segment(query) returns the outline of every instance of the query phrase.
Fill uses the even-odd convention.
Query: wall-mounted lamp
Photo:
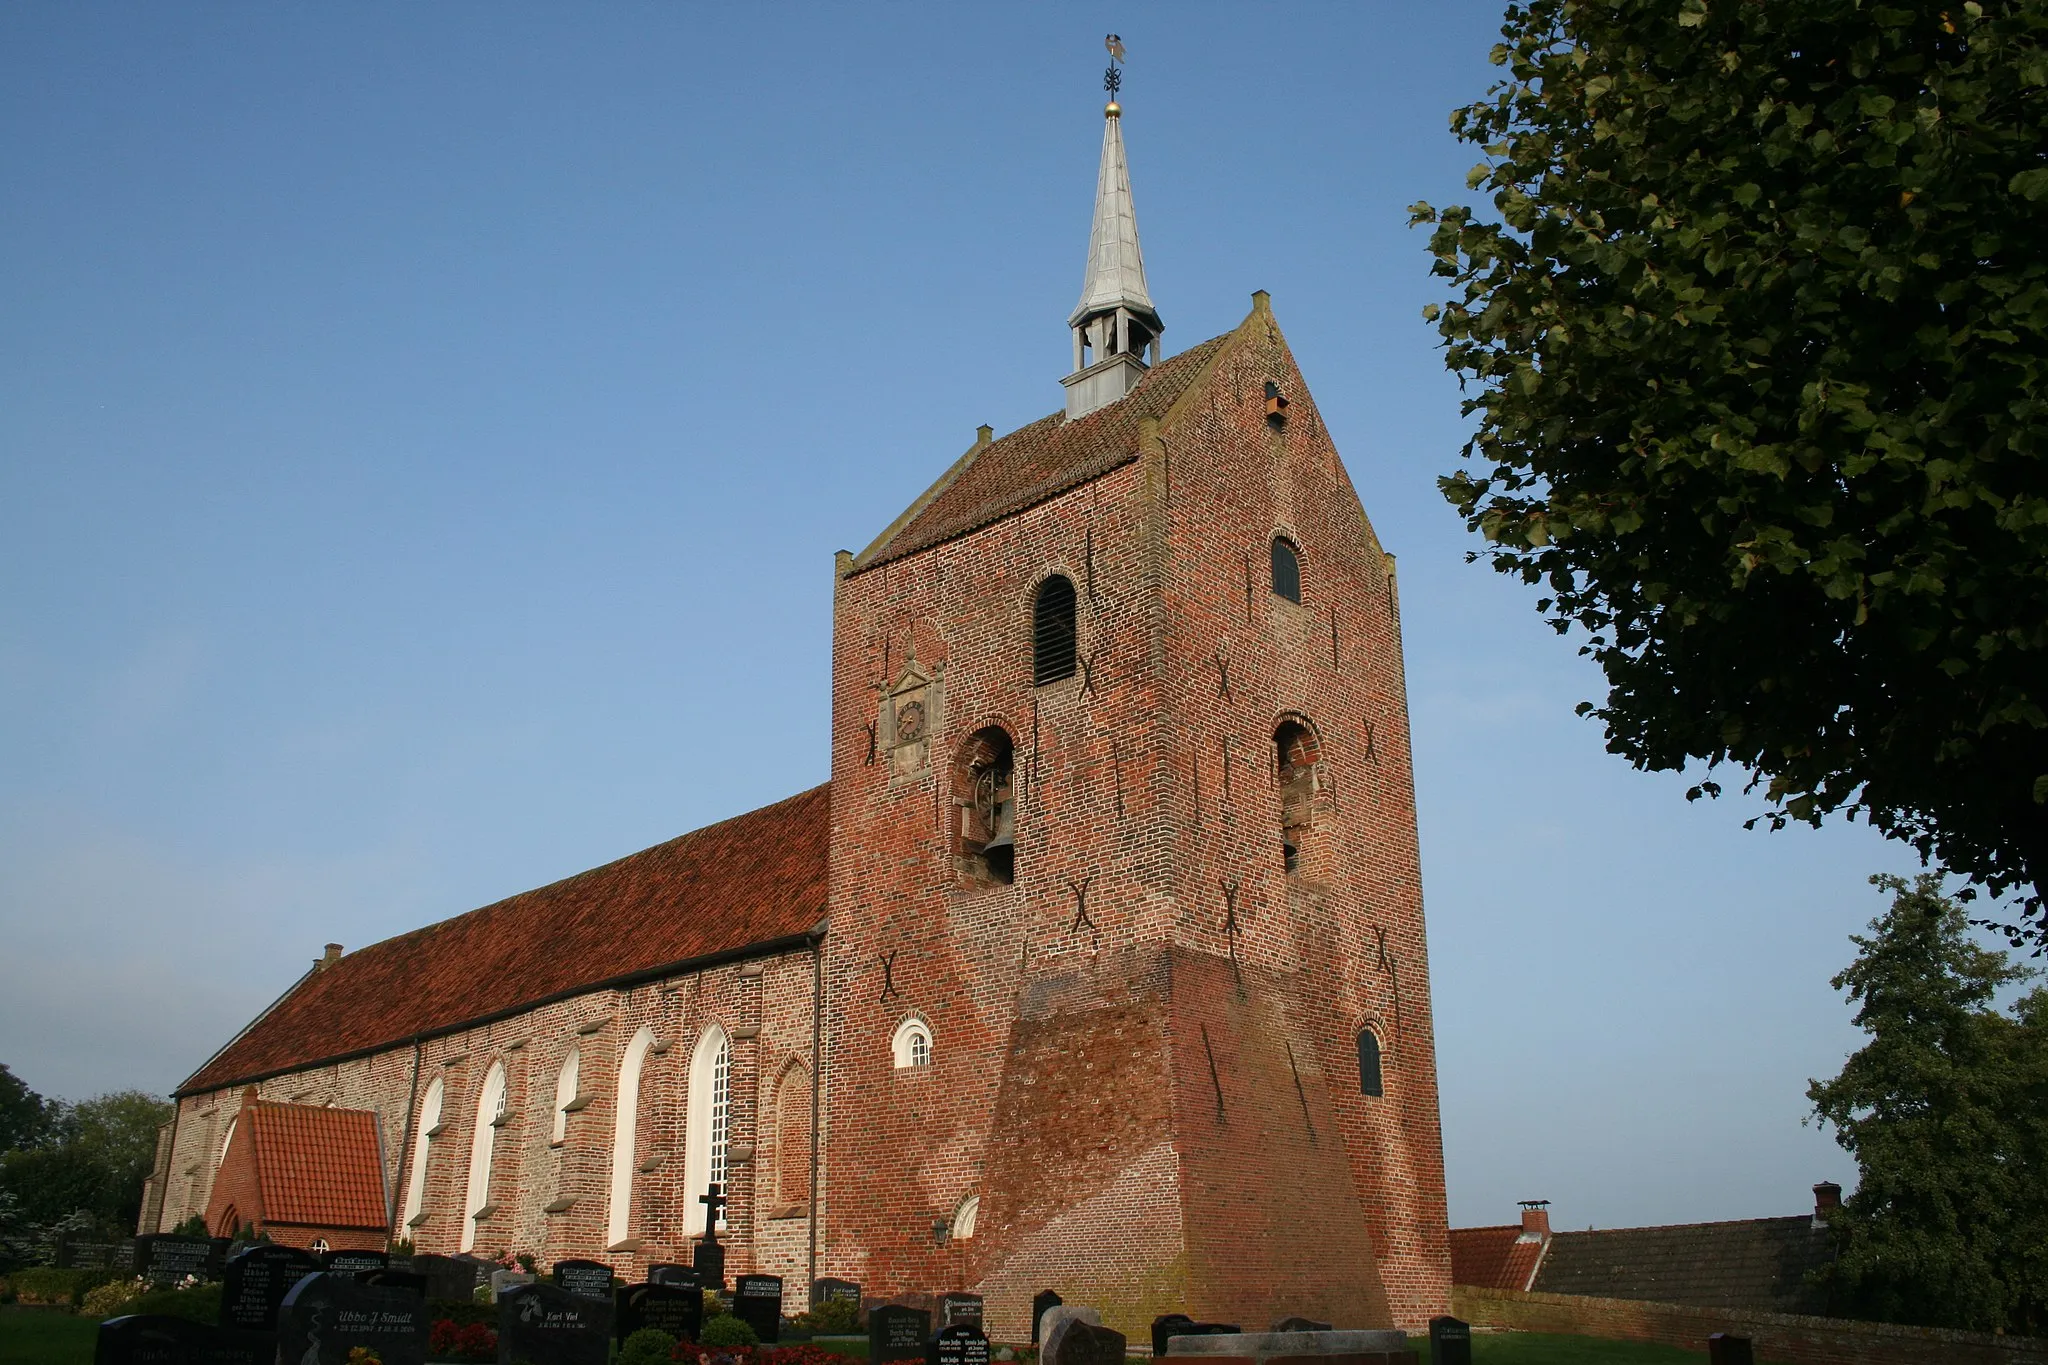
[[[932,1226],[933,1245],[943,1247],[949,1242],[951,1227],[950,1221],[942,1218],[935,1220]]]

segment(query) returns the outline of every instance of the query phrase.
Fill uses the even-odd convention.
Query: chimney
[[[316,961],[316,969],[325,970],[338,962],[343,954],[343,945],[336,943],[327,943],[325,947],[323,957]]]
[[[1818,1227],[1824,1225],[1830,1211],[1841,1207],[1841,1186],[1828,1180],[1813,1185],[1814,1205],[1813,1226]]]
[[[1547,1210],[1548,1200],[1520,1201],[1522,1230],[1517,1240],[1521,1242],[1547,1242],[1551,1232]]]

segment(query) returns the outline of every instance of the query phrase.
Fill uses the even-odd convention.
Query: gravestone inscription
[[[736,1280],[733,1313],[752,1328],[762,1344],[774,1344],[779,1341],[783,1288],[783,1278],[770,1275],[743,1275]]]
[[[360,1275],[366,1272],[388,1268],[389,1258],[385,1252],[366,1250],[340,1250],[328,1252],[322,1259],[324,1268],[333,1273]]]
[[[154,1315],[134,1315],[109,1319],[101,1323],[95,1344],[94,1365],[276,1365],[276,1339],[273,1334],[213,1326],[182,1318]]]
[[[661,1263],[650,1266],[647,1275],[647,1283],[651,1284],[702,1289],[696,1270],[693,1266],[670,1263]]]
[[[231,1257],[223,1268],[223,1286],[218,1320],[221,1326],[272,1333],[277,1329],[279,1305],[298,1280],[321,1269],[316,1257],[298,1248],[274,1245],[254,1245]]]
[[[861,1300],[862,1289],[859,1283],[837,1278],[826,1277],[814,1280],[810,1301],[813,1308],[828,1302],[849,1301],[857,1305]]]
[[[551,1271],[552,1282],[558,1287],[587,1298],[612,1300],[613,1271],[610,1265],[586,1259],[570,1259],[555,1262]]]
[[[1469,1324],[1452,1316],[1444,1315],[1429,1320],[1430,1359],[1433,1365],[1472,1365],[1471,1330]]]
[[[877,1365],[883,1362],[925,1359],[931,1330],[931,1315],[925,1310],[886,1304],[874,1307],[869,1314],[869,1360]]]
[[[203,1280],[214,1278],[220,1264],[213,1239],[181,1237],[167,1234],[153,1234],[136,1238],[135,1269],[137,1274],[159,1285],[175,1285],[188,1276]]]
[[[940,1297],[938,1323],[941,1328],[963,1325],[979,1328],[983,1326],[984,1299],[982,1295],[970,1293],[948,1293]]]
[[[1042,1318],[1048,1309],[1062,1305],[1065,1300],[1057,1293],[1050,1290],[1043,1290],[1033,1297],[1031,1317],[1032,1321],[1031,1340],[1034,1345],[1040,1342]]]
[[[962,1323],[943,1327],[932,1337],[927,1356],[927,1365],[989,1365],[990,1357],[989,1338],[976,1325]]]
[[[703,1293],[693,1285],[684,1288],[659,1282],[618,1288],[615,1293],[615,1335],[621,1343],[635,1331],[648,1328],[665,1332],[681,1341],[695,1341],[702,1331]]]
[[[537,1278],[534,1274],[521,1270],[498,1269],[491,1272],[489,1278],[493,1300],[501,1299],[505,1293],[514,1288],[535,1283]]]
[[[611,1301],[596,1301],[543,1282],[510,1287],[499,1299],[499,1360],[509,1362],[528,1362],[532,1365],[606,1365],[610,1355],[614,1310]]]
[[[321,1272],[301,1278],[285,1296],[278,1317],[277,1359],[295,1365],[347,1365],[351,1351],[361,1347],[385,1365],[424,1365],[430,1330],[423,1302],[414,1295],[396,1289],[365,1285],[350,1276]]]

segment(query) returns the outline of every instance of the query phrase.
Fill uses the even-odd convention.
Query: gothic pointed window
[[[698,1201],[714,1183],[726,1194],[730,1121],[732,1048],[728,1034],[714,1023],[705,1029],[693,1052],[689,1076],[685,1123],[685,1183],[684,1232],[694,1236],[704,1232],[707,1207]],[[722,1208],[718,1225],[725,1226],[727,1214]]]
[[[437,1076],[431,1081],[421,1102],[416,1122],[404,1210],[401,1222],[401,1236],[412,1236],[408,1230],[424,1219],[424,1197],[432,1141],[440,1130],[443,1101],[443,1080]]]
[[[552,1116],[551,1144],[559,1146],[566,1140],[567,1124],[570,1107],[577,1098],[580,1079],[580,1054],[574,1047],[570,1049],[558,1074]]]
[[[615,1107],[606,1241],[609,1248],[629,1240],[639,1126],[640,1094],[645,1061],[656,1040],[650,1028],[643,1026],[630,1041],[621,1059]]]
[[[472,1134],[472,1147],[459,1249],[466,1252],[475,1248],[478,1224],[491,1211],[490,1188],[498,1120],[504,1112],[507,1081],[503,1064],[494,1062],[487,1073],[479,1094]]]
[[[1271,543],[1271,576],[1273,593],[1296,603],[1302,602],[1302,585],[1299,552],[1292,542],[1283,536],[1275,536]]]
[[[1061,574],[1053,574],[1040,584],[1035,595],[1033,617],[1033,684],[1039,686],[1069,678],[1075,673],[1077,656],[1076,591],[1072,580]]]
[[[810,1197],[812,1077],[808,1068],[794,1060],[785,1070],[778,1086],[775,1106],[776,1180],[777,1202],[785,1207],[808,1204]]]
[[[1358,1035],[1358,1049],[1360,1084],[1361,1094],[1377,1098],[1384,1095],[1384,1087],[1381,1044],[1377,1035],[1370,1026],[1361,1029]]]

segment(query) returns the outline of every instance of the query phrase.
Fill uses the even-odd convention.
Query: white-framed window
[[[645,1061],[656,1039],[650,1028],[643,1026],[630,1041],[620,1064],[615,1112],[607,1235],[607,1246],[614,1246],[629,1239],[630,1232],[641,1082]]]
[[[693,1052],[689,1077],[686,1115],[685,1206],[684,1233],[694,1235],[704,1232],[706,1206],[699,1201],[710,1184],[718,1184],[722,1194],[729,1194],[727,1172],[729,1142],[732,1050],[730,1040],[723,1028],[713,1023],[705,1029]],[[726,1226],[722,1209],[718,1226]]]
[[[475,1248],[477,1214],[489,1204],[489,1190],[496,1131],[495,1119],[505,1110],[506,1073],[502,1062],[493,1062],[480,1091],[473,1132],[471,1157],[459,1250],[466,1252]]]
[[[895,1031],[891,1045],[893,1064],[898,1069],[924,1067],[931,1064],[933,1051],[932,1032],[924,1020],[912,1017],[904,1020]]]
[[[416,1123],[406,1197],[400,1230],[400,1236],[411,1236],[409,1230],[422,1213],[432,1134],[440,1126],[443,1102],[443,1079],[437,1076],[432,1079],[422,1099]]]
[[[324,1256],[332,1249],[326,1238],[316,1238],[311,1244],[310,1249],[315,1255]]]
[[[553,1108],[552,1126],[550,1142],[558,1146],[565,1141],[569,1105],[577,1098],[580,1078],[580,1053],[573,1046],[564,1060],[558,1075]]]
[[[956,1209],[952,1222],[950,1235],[953,1240],[969,1240],[974,1236],[978,1215],[980,1200],[979,1195],[970,1195],[963,1199]]]
[[[216,1170],[224,1162],[233,1138],[239,1114],[230,1117],[225,1130],[216,1162]]]

